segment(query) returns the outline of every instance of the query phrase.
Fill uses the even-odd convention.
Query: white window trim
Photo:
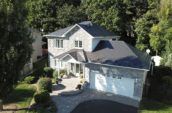
[[[59,49],[63,49],[64,47],[64,41],[61,39],[55,39],[55,47]],[[59,40],[59,46],[57,43]]]
[[[84,48],[83,47],[83,41],[79,40],[75,40],[74,43],[74,47],[80,49]],[[82,45],[81,46],[80,48],[80,41]],[[75,43],[76,44],[77,41],[77,47],[76,47]]]

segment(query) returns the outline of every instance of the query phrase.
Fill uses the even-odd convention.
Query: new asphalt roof
[[[129,67],[143,69],[149,69],[150,65],[151,58],[150,57],[147,53],[140,52],[140,51],[128,44],[123,41],[108,41],[103,40],[105,41],[100,41],[98,45],[96,47],[93,52],[89,52],[79,49],[73,49],[58,56],[55,58],[59,58],[59,59],[66,55],[70,55],[76,60],[81,62],[90,63],[96,63],[112,65]]]
[[[64,34],[71,30],[76,26],[78,26],[83,29],[87,32],[94,37],[101,37],[112,36],[116,36],[114,33],[110,32],[104,28],[96,24],[91,22],[92,21],[83,21],[83,22],[76,24],[72,26],[67,27],[56,31],[46,35],[43,36],[48,37],[64,37]]]

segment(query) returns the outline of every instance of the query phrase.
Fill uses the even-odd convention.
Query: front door
[[[80,74],[80,64],[76,64],[76,76],[79,76]]]

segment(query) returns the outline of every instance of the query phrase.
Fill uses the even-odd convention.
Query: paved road
[[[139,110],[135,107],[130,106],[126,105],[111,101],[105,100],[90,100],[92,101],[87,101],[80,104],[70,113],[137,113],[137,110]]]

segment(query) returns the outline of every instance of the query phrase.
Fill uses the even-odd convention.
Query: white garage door
[[[102,91],[109,92],[116,94],[117,94],[129,97],[133,97],[134,87],[134,80],[129,78],[123,78],[125,77],[119,78],[115,77],[117,78],[115,78],[104,76],[98,72],[94,71],[91,71],[90,78],[90,88],[95,89]]]

